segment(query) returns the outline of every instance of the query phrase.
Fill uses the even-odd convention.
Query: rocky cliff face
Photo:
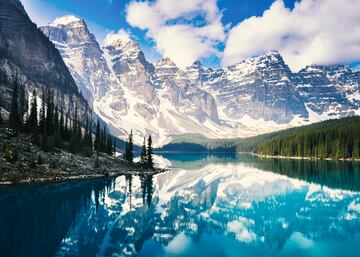
[[[261,56],[245,60],[235,65],[220,69],[205,68],[198,60],[182,71],[170,59],[165,58],[153,64],[149,63],[137,43],[132,41],[116,39],[101,49],[93,36],[88,30],[84,21],[73,17],[62,17],[42,29],[60,51],[73,76],[92,102],[95,111],[111,128],[113,133],[124,138],[130,130],[134,129],[136,143],[142,143],[142,137],[150,133],[154,135],[155,145],[162,145],[172,134],[199,133],[209,137],[239,137],[250,136],[327,119],[359,114],[360,96],[359,90],[360,80],[360,73],[343,66],[310,66],[295,74],[290,70],[279,53],[274,51]]]
[[[9,99],[11,88],[10,81],[17,75],[28,92],[36,89],[40,96],[45,88],[50,88],[54,91],[55,98],[60,107],[61,102],[62,102],[66,112],[69,112],[71,116],[77,102],[81,114],[88,111],[89,109],[86,101],[79,92],[77,86],[57,49],[29,18],[19,0],[0,0],[0,69],[1,77],[0,88],[2,97],[5,105],[9,104]]]
[[[254,119],[263,119],[266,121],[274,121],[279,124],[288,123],[296,116],[306,118],[307,114],[306,110],[298,94],[295,90],[291,72],[278,52],[271,52],[262,56],[245,60],[238,64],[230,66],[224,69],[199,71],[200,85],[214,95],[218,103],[224,119],[241,119],[246,115]],[[195,69],[199,69],[198,65]]]
[[[302,97],[304,104],[308,107],[309,111],[314,112],[318,115],[324,116],[344,117],[353,115],[358,112],[360,100],[359,96],[360,74],[359,72],[354,71],[344,66],[336,65],[334,66],[309,66],[301,70],[295,75],[296,89]]]
[[[112,77],[109,69],[103,56],[103,52],[100,47],[93,34],[90,33],[84,20],[79,19],[73,16],[65,16],[57,19],[48,26],[40,28],[44,34],[53,41],[56,47],[60,52],[63,59],[70,71],[80,90],[88,101],[92,103],[93,99],[105,96],[114,81]]]
[[[218,132],[214,131],[214,126],[220,132],[219,121],[215,99],[206,91],[198,87],[188,79],[186,73],[177,68],[175,64],[169,59],[161,60],[154,65],[148,62],[137,43],[130,41],[115,40],[101,49],[83,21],[74,17],[66,16],[57,19],[47,26],[41,28],[44,32],[54,43],[60,51],[67,66],[83,91],[87,92],[86,97],[92,101],[94,110],[109,126],[114,134],[124,138],[133,129],[137,143],[141,143],[143,137],[150,133],[154,136],[155,142],[159,143],[167,139],[167,135],[195,131],[216,136]],[[213,123],[213,127],[208,127],[205,123]]]

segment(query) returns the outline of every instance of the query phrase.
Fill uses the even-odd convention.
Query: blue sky
[[[172,59],[180,66],[185,66],[198,58],[207,65],[214,67],[236,63],[245,58],[261,54],[270,50],[278,50],[293,69],[298,69],[303,66],[309,64],[353,63],[360,59],[359,40],[354,39],[342,39],[348,34],[338,34],[351,24],[355,28],[360,27],[360,21],[356,17],[360,15],[351,4],[357,3],[349,0],[340,1],[334,0],[298,0],[297,8],[294,0],[196,0],[198,5],[190,5],[191,1],[181,0],[150,0],[141,2],[128,0],[21,0],[33,21],[39,25],[45,25],[61,15],[71,14],[85,19],[90,29],[96,36],[101,44],[108,33],[116,33],[121,29],[138,41],[146,56],[150,61],[154,61],[166,55]],[[344,15],[349,15],[343,12],[350,12],[350,16],[355,18],[333,25],[334,29],[328,29],[329,22],[325,17],[338,13],[339,19],[343,20]],[[172,4],[178,3],[184,1],[175,11],[179,10],[178,15],[170,13]],[[338,54],[334,54],[334,49],[344,49]],[[342,48],[355,48],[351,52]],[[339,8],[338,2],[344,3]],[[318,19],[326,20],[321,23]]]

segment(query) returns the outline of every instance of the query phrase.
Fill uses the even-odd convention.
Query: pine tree
[[[1,104],[2,106],[1,97],[0,99],[0,127],[3,123],[2,109]]]
[[[83,138],[82,142],[84,149],[87,149],[89,145],[89,141],[88,137],[89,133],[89,120],[87,116],[86,118],[85,129]]]
[[[144,136],[143,144],[140,157],[140,163],[142,166],[146,166],[147,162],[147,155],[146,144],[146,140]]]
[[[132,129],[129,135],[128,144],[128,148],[127,159],[129,163],[133,163],[133,136]]]
[[[92,116],[90,119],[88,133],[88,146],[91,152],[92,152],[93,145],[92,138]]]
[[[26,119],[25,115],[26,116],[28,109],[28,100],[26,95],[24,86],[20,86],[18,90],[19,90],[19,106],[20,124],[22,130],[24,128],[23,124],[24,125]]]
[[[71,136],[69,146],[70,151],[74,153],[78,153],[80,151],[81,147],[82,135],[81,128],[80,124],[78,120],[78,107],[77,102],[75,105],[74,118],[71,130]]]
[[[133,161],[133,133],[131,129],[131,132],[129,136],[129,162],[132,163]]]
[[[46,99],[45,94],[43,91],[42,98],[42,103],[40,111],[39,124],[39,131],[42,137],[41,144],[43,150],[46,151],[48,150],[47,134],[46,119]]]
[[[43,92],[42,96],[42,100],[40,112],[39,119],[39,129],[41,133],[44,133],[46,120],[46,106],[45,97],[45,93]]]
[[[100,145],[101,150],[99,151],[103,152],[107,152],[107,148],[106,150],[107,144],[107,131],[106,126],[103,126],[102,132],[101,135],[101,147]]]
[[[64,121],[63,106],[61,106],[60,113],[59,129],[59,134],[61,141],[64,141],[65,129]]]
[[[100,150],[100,138],[101,134],[100,127],[100,123],[98,119],[96,127],[95,139],[94,144],[94,148],[98,153]]]
[[[53,119],[54,121],[53,114],[53,105],[52,92],[49,88],[46,97],[46,117],[45,121],[47,133],[47,135],[52,135],[53,131]]]
[[[69,137],[69,119],[68,114],[66,114],[64,128],[63,140],[68,141]]]
[[[60,128],[59,121],[59,111],[57,105],[55,105],[54,111],[53,122],[53,126],[54,132],[59,132],[59,126]]]
[[[31,101],[30,113],[28,117],[26,126],[29,132],[36,134],[38,133],[38,123],[37,104],[37,95],[35,90],[33,90]]]
[[[48,151],[49,149],[47,134],[47,127],[45,123],[44,125],[44,129],[42,133],[42,139],[41,144],[42,142],[42,148],[44,151]]]
[[[147,156],[147,168],[152,169],[154,168],[153,158],[152,153],[153,155],[152,143],[152,139],[150,134],[148,138]]]
[[[16,131],[18,130],[21,124],[18,101],[18,95],[19,85],[18,78],[16,77],[13,83],[13,88],[11,100],[11,105],[9,117],[9,126]]]
[[[59,147],[61,146],[60,128],[59,115],[59,111],[57,106],[56,105],[54,109],[54,113],[53,130],[54,128],[53,136],[54,146]]]
[[[116,139],[117,138],[113,137],[113,150],[114,156],[116,153]]]
[[[125,145],[124,154],[123,158],[124,156],[124,160],[128,161],[129,157],[128,159],[129,149],[129,144],[126,140]]]

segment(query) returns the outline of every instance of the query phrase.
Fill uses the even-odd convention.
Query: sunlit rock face
[[[216,103],[212,95],[193,85],[187,78],[185,73],[179,70],[170,59],[164,59],[154,65],[148,62],[137,43],[130,41],[113,40],[101,49],[93,36],[88,30],[84,21],[72,16],[66,16],[57,19],[46,27],[42,27],[43,31],[54,43],[61,53],[72,74],[87,97],[93,104],[94,111],[108,124],[115,135],[126,137],[133,128],[136,142],[141,143],[143,137],[151,133],[157,146],[167,140],[168,135],[194,131],[215,136],[220,129]]]
[[[299,71],[295,78],[297,90],[303,99],[307,107],[313,112],[319,115],[325,115],[339,117],[353,116],[358,111],[360,100],[359,84],[360,86],[360,72],[351,70],[350,68],[340,65],[335,65],[333,66],[309,66]]]
[[[228,67],[222,70],[204,70],[197,62],[190,71],[199,70],[198,75],[193,77],[200,81],[202,86],[212,93],[215,97],[224,116],[229,119],[240,119],[246,115],[254,119],[263,119],[267,121],[274,121],[279,124],[291,122],[296,115],[306,119],[307,112],[299,96],[295,91],[294,84],[292,80],[292,73],[278,52],[274,51],[262,56],[245,60],[242,62]]]
[[[110,71],[103,56],[103,52],[100,47],[93,34],[90,33],[84,20],[71,16],[65,16],[55,20],[55,21],[46,26],[40,28],[46,36],[54,42],[55,46],[59,50],[64,61],[68,67],[72,75],[76,81],[79,88],[90,103],[99,98],[105,97],[106,93],[110,91],[112,86],[117,81],[112,76]]]
[[[207,68],[197,61],[185,69],[178,68],[174,62],[168,58],[163,58],[153,64],[147,61],[144,54],[137,43],[129,39],[114,38],[101,48],[94,37],[88,30],[85,21],[72,16],[66,16],[57,19],[42,29],[59,50],[64,60],[85,96],[92,102],[94,110],[109,126],[113,133],[125,139],[132,128],[136,143],[141,144],[143,137],[151,133],[157,146],[165,144],[171,135],[187,133],[199,133],[211,138],[245,137],[328,119],[360,114],[360,95],[359,91],[360,73],[343,66],[309,66],[297,73],[292,72],[277,51],[272,51],[258,57],[250,58],[231,66],[217,69]]]

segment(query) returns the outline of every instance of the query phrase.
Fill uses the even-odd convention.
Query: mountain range
[[[180,69],[168,57],[153,63],[147,61],[137,42],[130,40],[115,39],[101,47],[83,19],[72,16],[64,16],[41,28],[44,33],[55,45],[83,94],[92,105],[95,113],[107,123],[114,134],[124,139],[133,128],[136,142],[140,143],[145,135],[151,133],[154,137],[157,145],[165,144],[171,135],[187,133],[198,133],[211,138],[227,138],[251,136],[290,127],[303,125],[323,120],[360,114],[360,95],[359,91],[360,73],[343,65],[323,66],[318,65],[308,66],[298,72],[292,72],[278,51],[272,51],[261,56],[248,59],[228,67],[216,69],[204,67],[199,60],[184,69]]]
[[[156,147],[170,142],[172,136],[189,133],[200,134],[209,138],[236,138],[247,137],[328,119],[351,116],[360,114],[360,72],[343,65],[322,66],[318,65],[308,66],[297,72],[292,72],[278,51],[272,51],[224,68],[207,68],[198,61],[181,70],[170,58],[164,58],[154,63],[150,63],[136,41],[116,38],[102,46],[89,30],[85,21],[74,16],[65,16],[58,18],[48,25],[38,28],[29,18],[20,2],[16,0],[1,1],[0,24],[0,72],[1,94],[5,101],[5,106],[9,104],[11,90],[7,81],[17,74],[29,93],[34,89],[40,94],[48,86],[54,90],[57,103],[63,105],[66,112],[72,114],[77,102],[82,115],[90,109],[107,124],[112,133],[122,139],[127,138],[129,131],[133,130],[135,142],[140,144],[144,136],[152,133]]]

